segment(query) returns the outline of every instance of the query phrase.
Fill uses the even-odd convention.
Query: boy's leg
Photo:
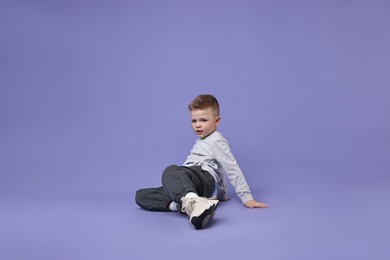
[[[173,200],[178,203],[180,208],[182,202],[181,198],[185,196],[188,192],[194,192],[201,196],[210,197],[214,190],[214,178],[208,173],[203,173],[200,167],[195,167],[191,168],[173,165],[166,168],[163,174],[163,183],[164,187],[154,188],[149,188],[141,189],[136,192],[135,200],[137,205],[146,210],[155,211],[174,211],[168,207]]]
[[[137,205],[146,210],[153,211],[170,211],[169,209],[169,205],[172,200],[171,199],[163,187],[158,187],[160,188],[151,188],[141,189],[136,192],[135,200]]]
[[[188,167],[172,165],[165,169],[162,176],[162,180],[163,186],[166,191],[169,195],[171,199],[177,203],[181,204],[181,198],[185,197],[186,193],[193,192],[197,194],[202,197],[209,197],[213,194],[215,187],[215,182],[213,177],[207,172],[202,171],[201,167]]]
[[[205,228],[212,219],[213,219],[218,202],[218,200],[209,200],[203,197],[209,197],[213,194],[215,186],[214,178],[207,172],[202,171],[200,167],[186,167],[174,165],[167,167],[163,174],[163,186],[174,202],[180,204],[181,211],[186,213],[190,219],[190,223],[197,229]],[[202,197],[190,197],[187,195],[195,193]]]

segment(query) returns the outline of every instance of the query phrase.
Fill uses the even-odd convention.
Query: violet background
[[[390,101],[390,32],[390,2],[377,0],[343,1],[284,1],[227,0],[203,1],[7,1],[0,2],[0,259],[150,259],[176,257],[187,259],[223,258],[302,259],[389,259],[390,220]],[[222,121],[220,130],[227,138],[256,198],[269,204],[272,208],[252,210],[244,208],[229,185],[230,202],[220,204],[214,221],[208,229],[196,231],[191,228],[186,217],[171,213],[152,213],[141,210],[134,204],[134,193],[138,188],[159,186],[161,173],[167,165],[184,161],[196,137],[191,131],[187,105],[197,94],[212,93],[220,100]]]

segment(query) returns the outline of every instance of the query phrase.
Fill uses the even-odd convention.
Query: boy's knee
[[[135,198],[135,200],[136,204],[142,207],[143,203],[148,200],[151,195],[151,193],[150,189],[144,188],[145,189],[140,189],[136,191]]]
[[[167,176],[171,176],[180,169],[180,167],[176,165],[171,165],[167,167],[166,167],[164,171],[163,172],[162,177],[164,180]]]
[[[174,164],[172,165],[171,165],[165,168],[164,172],[163,173],[169,172],[173,172],[178,170],[179,168],[180,170],[180,166]]]
[[[139,190],[137,190],[135,194],[135,200],[138,206],[142,197],[142,189]]]

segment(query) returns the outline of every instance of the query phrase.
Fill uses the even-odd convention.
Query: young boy
[[[191,224],[197,229],[205,228],[213,218],[219,201],[223,201],[228,200],[225,179],[225,173],[229,180],[234,187],[237,195],[246,207],[251,208],[267,208],[268,205],[254,200],[249,187],[242,172],[237,163],[230,149],[228,142],[217,129],[220,123],[219,106],[217,99],[211,95],[199,95],[189,104],[188,108],[190,112],[192,127],[195,133],[199,138],[195,143],[190,153],[182,166],[172,165],[165,169],[162,176],[162,187],[156,188],[139,189],[136,193],[136,202],[142,209],[153,211],[179,211],[184,212],[189,216]]]

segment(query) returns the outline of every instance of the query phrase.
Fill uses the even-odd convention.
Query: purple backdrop
[[[390,79],[388,71],[390,66],[389,1],[248,1],[97,1],[7,1],[0,2],[0,259],[153,259],[164,256],[198,259],[205,257],[222,257],[283,259],[389,259],[390,253],[386,245],[389,240],[390,159]],[[271,205],[268,210],[248,210],[243,207],[230,187],[231,202],[221,204],[211,228],[200,231],[192,230],[185,217],[169,213],[151,213],[138,209],[133,200],[135,189],[160,185],[161,171],[170,163],[183,163],[196,137],[191,131],[187,104],[200,93],[213,93],[220,101],[222,116],[221,130],[226,136],[256,198]]]

